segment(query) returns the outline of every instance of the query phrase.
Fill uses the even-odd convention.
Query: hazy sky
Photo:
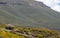
[[[42,2],[53,9],[54,10],[60,12],[60,0],[35,0],[37,1],[41,1]]]

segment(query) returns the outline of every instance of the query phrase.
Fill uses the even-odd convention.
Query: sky
[[[60,0],[34,0],[36,1],[40,1],[47,5],[47,6],[52,7],[50,8],[56,11],[60,12]]]

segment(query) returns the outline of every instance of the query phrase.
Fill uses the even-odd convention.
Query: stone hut
[[[14,30],[14,26],[11,24],[7,24],[5,28],[6,29],[10,30]]]

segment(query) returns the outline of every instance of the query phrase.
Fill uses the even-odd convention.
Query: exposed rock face
[[[7,24],[5,28],[9,30],[14,30],[14,26],[11,24]]]
[[[46,7],[51,8],[47,6],[42,2],[38,2],[38,4],[42,7]]]
[[[0,4],[7,4],[7,2],[0,2]]]

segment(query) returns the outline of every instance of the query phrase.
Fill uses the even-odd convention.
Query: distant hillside
[[[60,32],[60,13],[57,12],[44,5],[43,3],[39,4],[40,3],[33,0],[15,0],[13,3],[13,0],[0,0],[1,3],[0,4],[0,23],[5,23],[16,24],[20,24],[20,26],[24,26],[33,27],[39,27],[40,28],[41,27],[48,28],[56,30],[59,30]],[[7,4],[1,4],[2,3],[4,2],[7,2]]]

